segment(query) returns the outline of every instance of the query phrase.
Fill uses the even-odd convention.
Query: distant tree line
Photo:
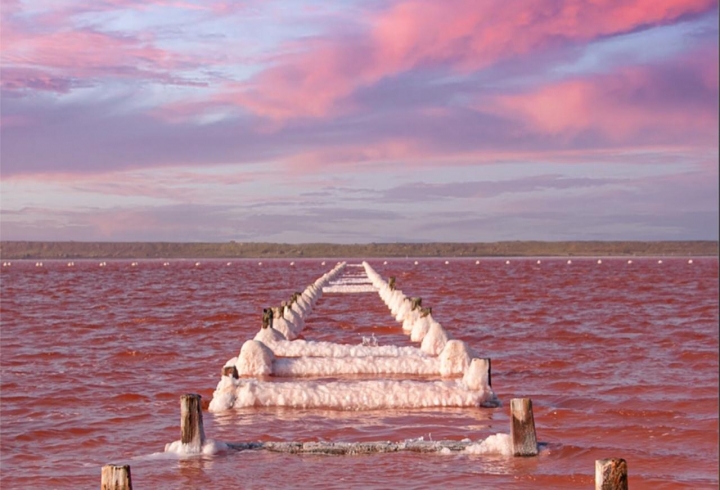
[[[206,243],[147,242],[68,242],[2,241],[0,245],[0,256],[4,259],[24,259],[139,258],[317,258],[428,257],[498,257],[533,256],[718,256],[718,241],[513,241],[481,243],[386,243],[352,244],[314,243],[295,244],[244,242]]]

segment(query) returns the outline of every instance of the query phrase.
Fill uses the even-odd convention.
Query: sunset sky
[[[718,239],[718,0],[344,0],[322,1],[107,0],[1,0],[1,239],[6,240],[205,241],[334,242],[338,243],[533,240],[659,240]]]

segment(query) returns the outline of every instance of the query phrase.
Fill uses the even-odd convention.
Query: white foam
[[[459,380],[436,381],[390,380],[368,380],[349,382],[320,382],[316,381],[296,382],[274,382],[231,378],[225,375],[219,383],[209,407],[210,412],[216,412],[233,408],[256,407],[327,408],[342,410],[363,410],[444,407],[472,407],[496,405],[497,399],[491,388],[479,390],[468,390],[464,382]]]
[[[179,440],[166,444],[164,449],[165,453],[171,453],[181,457],[188,456],[201,455],[209,456],[227,451],[229,448],[227,444],[219,441],[207,440],[200,448],[193,444],[184,444]]]
[[[512,439],[510,434],[499,433],[490,436],[478,444],[469,445],[464,451],[464,453],[481,455],[482,454],[498,454],[509,457],[513,456]]]

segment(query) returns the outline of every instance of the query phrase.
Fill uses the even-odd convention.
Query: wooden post
[[[222,370],[222,376],[230,376],[235,379],[239,379],[239,374],[237,369],[236,366],[232,365],[233,366],[224,366]]]
[[[487,376],[488,386],[491,387],[492,387],[491,380],[491,359],[489,358],[484,358],[484,359],[487,363]]]
[[[114,465],[110,464],[102,467],[101,478],[101,490],[132,490],[131,473],[129,465]]]
[[[511,433],[514,456],[536,456],[538,452],[536,434],[531,400],[528,398],[511,399]]]
[[[271,308],[264,308],[263,310],[262,321],[262,329],[267,328],[272,325],[273,313]]]
[[[413,311],[418,308],[422,308],[422,298],[420,297],[412,297],[411,300],[411,311]]]
[[[624,459],[614,458],[608,459],[596,460],[595,465],[595,490],[628,490],[627,469],[627,464]]]
[[[395,283],[396,279],[394,276],[390,276],[388,282],[389,289],[391,290],[391,291],[395,289]]]
[[[201,406],[201,395],[197,394],[186,394],[181,396],[181,442],[184,444],[190,444],[200,450],[205,442],[205,436],[202,417]]]

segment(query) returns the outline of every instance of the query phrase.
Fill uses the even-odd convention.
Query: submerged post
[[[536,456],[538,452],[536,434],[531,399],[527,398],[511,399],[511,433],[514,456]]]
[[[192,445],[199,450],[205,444],[205,436],[202,417],[201,406],[201,395],[197,394],[186,394],[181,396],[181,443]]]
[[[596,460],[595,465],[595,490],[628,490],[627,471],[627,464],[624,459],[616,458]]]
[[[128,465],[115,465],[109,464],[102,467],[101,478],[101,490],[132,490],[130,466]]]

